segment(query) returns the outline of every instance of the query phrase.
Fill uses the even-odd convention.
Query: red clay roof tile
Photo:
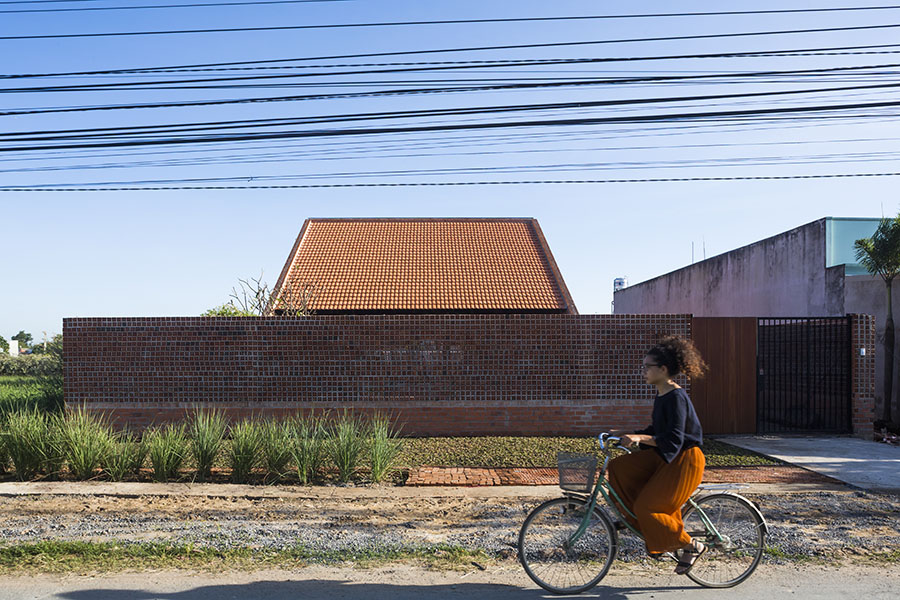
[[[315,284],[318,292],[311,306],[315,311],[431,311],[480,310],[577,312],[536,220],[528,218],[311,218],[306,220],[276,286],[280,290],[286,278],[293,285]]]

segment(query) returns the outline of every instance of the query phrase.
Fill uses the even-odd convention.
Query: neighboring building
[[[698,317],[740,316],[757,317],[804,317],[841,316],[851,313],[875,315],[878,340],[883,339],[886,310],[886,289],[880,276],[868,274],[855,260],[854,240],[873,235],[880,218],[849,218],[825,217],[785,232],[614,292],[614,313],[619,314],[648,313],[688,313]],[[883,356],[876,356],[876,402],[880,407],[883,397]],[[893,283],[893,310],[900,320],[900,279]],[[900,392],[900,385],[894,384],[894,407]],[[900,338],[895,354],[900,357]]]
[[[275,287],[276,291],[313,285],[318,291],[310,307],[318,314],[515,313],[552,313],[579,314],[536,219],[530,218],[310,218],[305,221]]]

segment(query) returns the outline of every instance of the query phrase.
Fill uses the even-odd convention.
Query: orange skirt
[[[680,509],[701,483],[706,457],[698,446],[681,451],[670,464],[666,462],[655,449],[647,449],[620,456],[610,461],[608,468],[608,478],[612,487],[632,513],[636,514],[637,522],[623,511],[623,516],[643,535],[648,552],[653,554],[677,550],[691,543],[691,537],[685,532]]]

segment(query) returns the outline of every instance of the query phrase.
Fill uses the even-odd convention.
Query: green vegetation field
[[[61,404],[62,396],[61,384],[42,376],[14,375],[0,376],[0,414],[19,408],[33,406],[48,409]]]

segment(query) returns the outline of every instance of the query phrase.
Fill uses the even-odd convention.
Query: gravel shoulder
[[[189,543],[208,548],[279,550],[299,545],[321,553],[377,551],[380,547],[405,548],[449,545],[486,552],[499,560],[514,558],[517,532],[528,512],[544,499],[558,495],[556,488],[508,488],[501,490],[486,488],[418,489],[413,494],[403,488],[324,488],[304,497],[221,497],[213,495],[135,495],[126,497],[91,494],[0,496],[0,545],[14,545],[49,540],[137,543],[146,542]],[[778,564],[799,560],[835,558],[857,562],[871,558],[896,560],[900,539],[900,497],[863,491],[822,489],[786,494],[760,493],[751,489],[745,495],[758,503],[770,526],[768,562]],[[619,558],[625,562],[646,563],[642,544],[634,537],[624,534]]]

